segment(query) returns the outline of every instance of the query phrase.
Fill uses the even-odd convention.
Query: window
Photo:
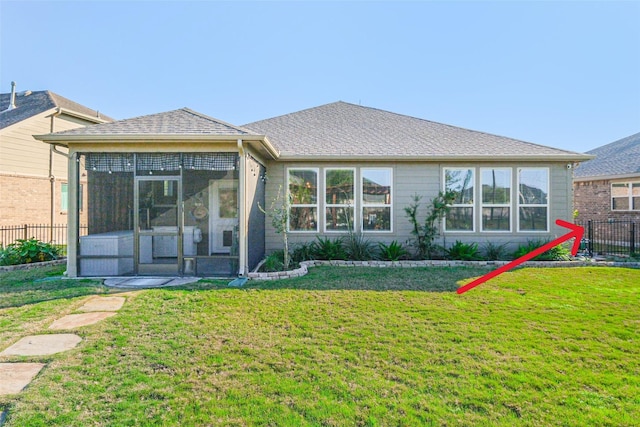
[[[546,168],[522,168],[518,170],[518,231],[548,231],[548,198],[549,170]]]
[[[313,169],[293,168],[288,170],[288,193],[291,203],[289,215],[289,231],[304,231],[317,232],[318,194],[318,169]]]
[[[511,207],[511,168],[482,168],[480,173],[481,177],[482,204],[481,211],[482,219],[481,226],[482,231],[510,231],[511,227],[510,215]]]
[[[444,169],[444,175],[445,191],[453,191],[456,195],[453,203],[445,218],[445,231],[474,231],[474,185],[475,181],[474,174],[474,169],[469,168],[463,169]]]
[[[361,210],[362,218],[361,222],[363,231],[392,231],[391,219],[392,215],[392,168],[361,168],[361,185],[362,203]]]
[[[627,211],[632,210],[636,211],[640,210],[640,182],[626,182],[622,183],[611,183],[611,194],[612,200],[611,205],[611,209],[615,211]]]
[[[327,168],[325,171],[325,231],[341,231],[354,230],[355,174],[355,169],[341,169]]]

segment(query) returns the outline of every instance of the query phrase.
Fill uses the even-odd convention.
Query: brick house
[[[34,139],[32,135],[68,130],[89,125],[108,122],[113,119],[50,91],[28,91],[16,92],[14,83],[11,93],[0,93],[0,226],[14,226],[24,224],[66,224],[68,207],[67,202],[68,187],[67,176],[68,164],[65,148],[57,148]],[[86,210],[83,205],[81,217],[86,224]],[[86,182],[85,177],[79,183]]]
[[[592,150],[586,153],[597,156],[593,159],[582,163],[574,170],[574,209],[578,211],[578,220],[583,221],[589,220],[600,221],[625,220],[640,221],[640,132]]]

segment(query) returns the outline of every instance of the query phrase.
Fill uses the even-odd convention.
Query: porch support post
[[[78,159],[78,154],[74,152],[69,154],[68,169],[68,197],[67,234],[67,277],[77,277],[78,273],[77,256],[78,252],[79,226],[78,220],[79,216],[78,195],[78,172],[79,168]]]
[[[238,275],[243,277],[246,273],[247,261],[247,249],[248,245],[247,234],[247,227],[246,220],[247,216],[246,183],[246,157],[242,139],[238,139],[237,142],[239,157],[239,171],[238,194],[239,204],[240,208],[238,217],[239,223],[238,237],[239,241],[239,250]]]

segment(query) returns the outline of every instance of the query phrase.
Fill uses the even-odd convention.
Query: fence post
[[[24,224],[23,231],[23,239],[26,240],[29,238],[27,236],[28,232],[28,224]]]
[[[589,257],[593,257],[593,237],[592,220],[588,220],[587,225],[587,236],[588,242],[587,244]]]
[[[635,222],[631,222],[630,227],[630,256],[634,256],[636,251],[635,250]]]

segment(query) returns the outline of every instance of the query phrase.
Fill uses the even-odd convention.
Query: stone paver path
[[[50,355],[69,350],[76,347],[83,339],[76,334],[50,334],[48,335],[33,335],[22,338],[11,346],[0,352],[0,356],[39,356]],[[49,329],[58,330],[72,329],[96,323],[102,320],[115,315],[118,310],[122,307],[126,299],[125,297],[102,297],[98,296],[90,299],[77,310],[84,313],[66,315],[50,324]],[[0,363],[0,396],[19,393],[29,384],[46,364],[40,363]],[[2,425],[7,412],[1,412],[0,417],[0,425]]]
[[[77,310],[80,311],[86,312],[103,311],[118,311],[123,305],[125,301],[125,297],[94,297],[88,301],[81,307]]]
[[[0,363],[0,395],[16,394],[23,390],[45,365],[42,363]]]
[[[51,335],[33,335],[22,338],[11,346],[0,353],[0,356],[35,356],[50,355],[69,350],[77,346],[82,340],[78,335],[72,334],[53,334]]]
[[[89,312],[87,313],[75,314],[67,315],[53,322],[48,328],[52,330],[65,330],[72,329],[93,324],[117,314],[114,312]]]

